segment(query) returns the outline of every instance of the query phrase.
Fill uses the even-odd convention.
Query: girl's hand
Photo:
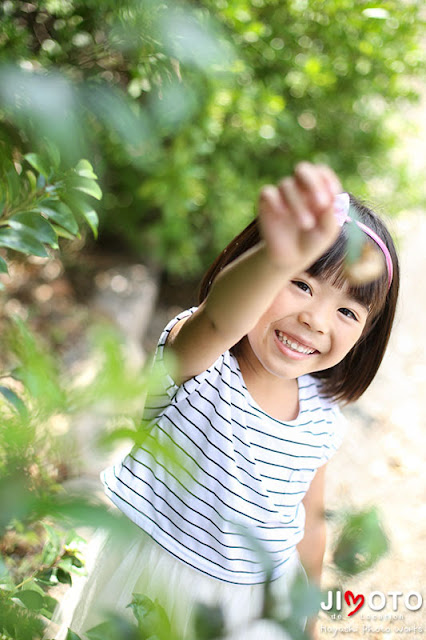
[[[331,246],[339,234],[339,226],[335,218],[333,207],[335,194],[342,192],[341,184],[333,171],[324,165],[314,165],[306,161],[297,165],[292,176],[283,179],[278,186],[266,186],[261,191],[259,205],[259,215],[261,230],[269,258],[274,265],[297,273],[307,268]]]

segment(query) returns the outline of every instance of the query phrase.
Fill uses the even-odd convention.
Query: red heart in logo
[[[349,613],[348,616],[351,616],[357,612],[363,605],[365,601],[364,595],[360,594],[355,597],[353,593],[353,592],[349,591],[349,590],[345,592],[344,597],[347,605],[350,606],[353,604],[355,605],[359,600],[359,603],[354,610]],[[351,598],[352,600],[354,602],[351,602]]]

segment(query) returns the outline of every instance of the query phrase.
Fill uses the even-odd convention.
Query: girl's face
[[[329,281],[316,278],[305,272],[285,285],[271,305],[247,336],[244,355],[256,370],[262,373],[268,372],[281,378],[293,379],[305,374],[327,369],[337,364],[345,357],[361,336],[368,317],[368,309],[348,295],[346,284],[342,289],[332,285]]]

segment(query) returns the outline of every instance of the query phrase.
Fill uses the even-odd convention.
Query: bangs
[[[348,284],[348,295],[367,308],[369,312],[368,323],[369,327],[372,320],[376,317],[383,307],[385,303],[388,291],[388,279],[386,265],[379,277],[374,280],[363,283],[355,283],[350,281],[346,260],[347,258],[347,249],[348,241],[346,227],[343,227],[339,236],[336,241],[329,250],[320,257],[307,271],[312,277],[329,281],[335,287],[342,288]],[[371,244],[374,249],[380,251],[374,241],[364,234],[364,242]]]

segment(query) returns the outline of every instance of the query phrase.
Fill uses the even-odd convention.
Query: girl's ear
[[[389,243],[394,269],[392,284],[381,306],[372,321],[367,324],[361,338],[343,360],[331,369],[311,375],[321,380],[323,392],[329,398],[346,403],[354,402],[364,393],[373,380],[383,359],[390,337],[395,315],[399,291],[400,279],[399,261],[391,239]],[[374,313],[374,301],[371,313]]]
[[[366,331],[343,360],[332,368],[312,375],[322,380],[322,391],[325,396],[344,403],[350,403],[359,399],[373,381],[381,363],[389,340],[394,314],[393,301],[388,300],[381,312],[370,325],[366,325]]]

